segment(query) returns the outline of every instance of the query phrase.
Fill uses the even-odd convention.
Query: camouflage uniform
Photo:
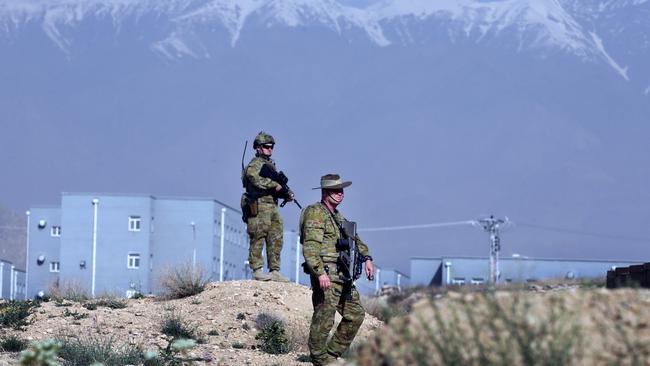
[[[324,365],[343,354],[349,347],[363,321],[365,314],[356,288],[345,289],[344,283],[338,273],[336,264],[338,256],[335,246],[336,241],[340,238],[340,232],[335,220],[341,224],[345,219],[338,210],[332,215],[324,204],[320,202],[309,206],[304,209],[300,219],[301,240],[305,261],[305,265],[310,273],[312,290],[312,300],[314,311],[312,318],[308,343],[312,360],[315,365]],[[334,324],[336,310],[342,315],[342,319],[329,343],[327,341],[328,335]],[[331,288],[325,290],[320,287],[318,276],[327,273],[331,283]],[[356,237],[360,255],[368,256],[368,246]],[[352,294],[352,300],[346,299],[346,294],[348,289]]]
[[[280,271],[280,256],[283,244],[283,223],[277,208],[278,200],[273,194],[279,184],[271,179],[259,176],[260,170],[265,164],[276,170],[274,162],[265,156],[255,156],[245,169],[246,196],[256,198],[258,214],[247,219],[247,230],[249,237],[249,265],[253,271],[263,268],[262,252],[265,241],[266,243],[267,264],[270,271]]]

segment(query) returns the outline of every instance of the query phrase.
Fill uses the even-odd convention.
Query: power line
[[[416,225],[394,226],[380,227],[372,228],[358,229],[359,232],[367,232],[388,231],[401,230],[420,229],[440,227],[456,226],[463,225],[475,225],[477,221],[471,220],[462,221],[441,223],[435,223]]]
[[[618,235],[617,234],[599,233],[591,232],[573,229],[541,225],[532,224],[518,221],[515,226],[526,227],[541,230],[562,233],[595,237],[599,238],[619,240],[641,242],[650,242],[650,237],[638,237]]]

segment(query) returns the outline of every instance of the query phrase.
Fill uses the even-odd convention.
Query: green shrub
[[[65,300],[61,299],[55,299],[54,304],[57,307],[67,307],[72,306],[72,303],[70,302],[66,302]]]
[[[119,309],[126,308],[127,306],[127,300],[122,298],[119,298],[115,296],[104,296],[106,297],[101,297],[94,301],[95,305],[114,309]]]
[[[160,347],[160,353],[153,351],[147,351],[144,355],[144,366],[156,366],[171,365],[175,366],[188,365],[194,365],[193,361],[198,361],[210,363],[212,359],[205,357],[193,357],[189,356],[189,350],[195,347],[196,343],[194,340],[186,339],[181,339],[175,340],[172,338],[168,340],[168,345],[164,348]]]
[[[88,310],[96,310],[98,307],[96,303],[92,302],[88,303],[84,303],[82,306]]]
[[[0,350],[6,352],[18,352],[22,351],[27,348],[29,342],[15,335],[10,335],[6,336],[0,338]]]
[[[70,311],[70,310],[66,308],[63,313],[63,316],[68,317],[72,317],[76,320],[78,320],[83,319],[88,317],[88,314],[86,313],[79,313],[76,311]]]
[[[196,295],[202,292],[205,288],[208,282],[207,278],[204,275],[205,272],[202,266],[193,266],[189,261],[177,267],[168,267],[162,271],[159,279],[163,297],[170,299],[178,299]]]
[[[28,317],[32,314],[33,310],[38,304],[31,301],[9,301],[11,302],[0,303],[0,328],[5,327],[10,327],[15,329],[19,329],[29,324]]]
[[[161,325],[161,332],[166,335],[174,339],[192,339],[196,340],[199,337],[197,329],[197,326],[192,324],[184,319],[181,315],[175,312],[171,312],[164,316]]]
[[[124,345],[122,346],[115,343],[112,337],[106,338],[100,338],[90,335],[86,338],[82,339],[66,339],[60,340],[61,348],[58,355],[64,360],[64,365],[90,365],[94,363],[100,363],[106,366],[136,365],[142,363],[144,359],[143,351],[138,346]]]
[[[285,324],[280,318],[269,314],[263,313],[257,316],[256,322],[260,330],[255,339],[262,341],[260,347],[264,352],[271,354],[287,354],[290,350],[290,343],[286,335]]]
[[[135,292],[135,294],[134,294],[129,298],[132,299],[142,299],[146,297],[144,294],[138,291],[139,292]]]
[[[118,309],[127,308],[128,304],[127,300],[114,295],[104,295],[93,300],[85,302],[82,306],[89,310],[95,310],[99,307],[105,307],[113,309]]]
[[[211,330],[206,333],[210,336],[218,336],[219,334],[218,330]]]
[[[246,318],[245,314],[243,313],[238,313],[236,317],[237,320],[245,320]]]
[[[242,349],[246,348],[246,345],[244,343],[238,342],[236,342],[232,344],[232,347],[236,349]]]
[[[57,354],[61,347],[61,343],[55,340],[49,339],[34,344],[27,350],[26,350],[21,353],[20,360],[21,365],[30,366],[58,366],[60,365],[57,360]]]

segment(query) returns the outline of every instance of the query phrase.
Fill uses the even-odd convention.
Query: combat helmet
[[[269,134],[263,131],[260,131],[254,139],[253,148],[256,148],[261,145],[266,144],[275,144],[275,141],[273,137]]]

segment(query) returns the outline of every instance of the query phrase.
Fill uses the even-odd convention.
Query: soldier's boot
[[[254,270],[253,275],[252,275],[254,280],[263,281],[269,281],[273,278],[268,274],[264,273],[262,269],[261,268],[259,269]]]
[[[311,355],[311,361],[314,366],[325,366],[330,364],[336,361],[337,359],[336,357],[327,353],[325,353],[325,354],[317,356],[315,355]]]
[[[272,270],[269,274],[272,281],[281,282],[289,282],[289,279],[281,274],[280,272],[276,270]]]

